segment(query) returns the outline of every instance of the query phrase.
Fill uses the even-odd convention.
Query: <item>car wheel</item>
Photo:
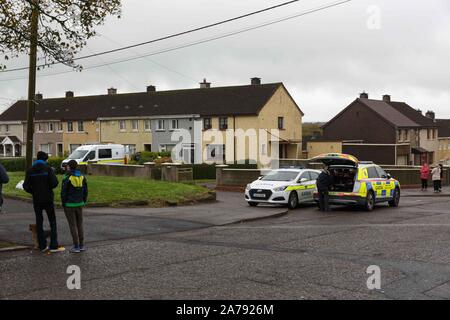
[[[248,202],[249,205],[253,207],[256,207],[258,204],[259,203],[253,202]]]
[[[288,207],[289,209],[293,209],[297,208],[298,204],[299,204],[297,192],[293,191],[292,191],[289,196],[288,203]]]
[[[374,191],[369,191],[366,198],[366,202],[364,208],[367,211],[372,211],[374,209],[375,203],[375,196],[373,192]]]
[[[389,206],[392,207],[398,207],[400,199],[400,190],[397,188],[396,188],[393,195],[393,199],[388,202]]]

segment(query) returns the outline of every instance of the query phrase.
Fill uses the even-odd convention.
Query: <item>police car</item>
[[[316,190],[316,180],[321,171],[306,169],[278,169],[270,171],[267,175],[261,177],[257,180],[247,185],[245,192],[245,199],[250,206],[256,206],[261,203],[278,204],[288,205],[289,208],[293,209],[297,207],[299,203],[309,202],[313,202],[313,195]]]
[[[379,166],[369,161],[360,161],[355,157],[351,155],[335,153],[321,155],[312,159],[315,162],[321,162],[328,166],[333,179],[333,185],[329,194],[329,204],[355,205],[363,207],[367,211],[372,211],[376,203],[387,202],[392,207],[396,207],[399,205],[401,190],[400,183],[389,175]],[[318,203],[318,195],[316,191],[314,195],[314,200]]]

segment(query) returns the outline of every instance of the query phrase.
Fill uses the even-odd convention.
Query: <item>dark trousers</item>
[[[326,190],[320,190],[318,191],[319,199],[319,210],[322,211],[330,211],[329,204],[329,192]]]
[[[84,246],[84,235],[83,224],[82,207],[64,207],[64,211],[68,222],[74,245],[75,247]]]
[[[47,243],[46,239],[44,235],[43,224],[44,219],[43,215],[43,211],[45,210],[48,218],[51,231],[50,244],[50,249],[58,249],[57,231],[57,227],[55,211],[53,203],[49,203],[45,204],[34,203],[34,209],[36,217],[37,237],[38,237],[39,249],[42,250],[47,247]]]
[[[440,180],[433,180],[434,190],[434,191],[438,191],[440,190],[440,186],[441,182]]]
[[[428,179],[421,179],[422,185],[422,189],[427,189],[428,187]]]

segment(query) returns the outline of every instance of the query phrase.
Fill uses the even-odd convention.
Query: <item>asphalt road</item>
[[[118,299],[122,298],[141,299],[450,299],[450,221],[449,198],[403,198],[400,207],[395,209],[380,205],[372,212],[363,212],[343,207],[328,213],[321,213],[314,207],[302,207],[280,217],[232,225],[220,226],[200,221],[198,212],[213,213],[218,217],[247,210],[240,196],[226,194],[232,201],[194,207],[178,208],[190,213],[192,220],[177,220],[173,211],[148,214],[132,208],[116,214],[101,212],[88,213],[88,252],[76,255],[67,253],[44,255],[27,250],[0,254],[0,299]],[[66,286],[68,265],[78,265],[81,269],[81,290],[68,290]],[[369,265],[378,265],[381,271],[381,290],[368,290],[366,283],[368,276],[366,270]],[[13,222],[2,217],[0,239],[4,237],[5,229],[13,233]],[[255,210],[275,212],[280,208],[259,207]],[[7,214],[24,215],[24,208]],[[60,220],[61,233],[65,232],[63,224]]]

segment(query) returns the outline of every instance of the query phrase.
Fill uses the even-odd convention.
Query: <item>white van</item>
[[[124,164],[125,148],[123,145],[115,144],[104,144],[102,145],[84,145],[79,147],[66,159],[62,163],[62,167],[71,160],[75,160],[80,165],[86,165],[88,161],[95,161],[99,163]]]

